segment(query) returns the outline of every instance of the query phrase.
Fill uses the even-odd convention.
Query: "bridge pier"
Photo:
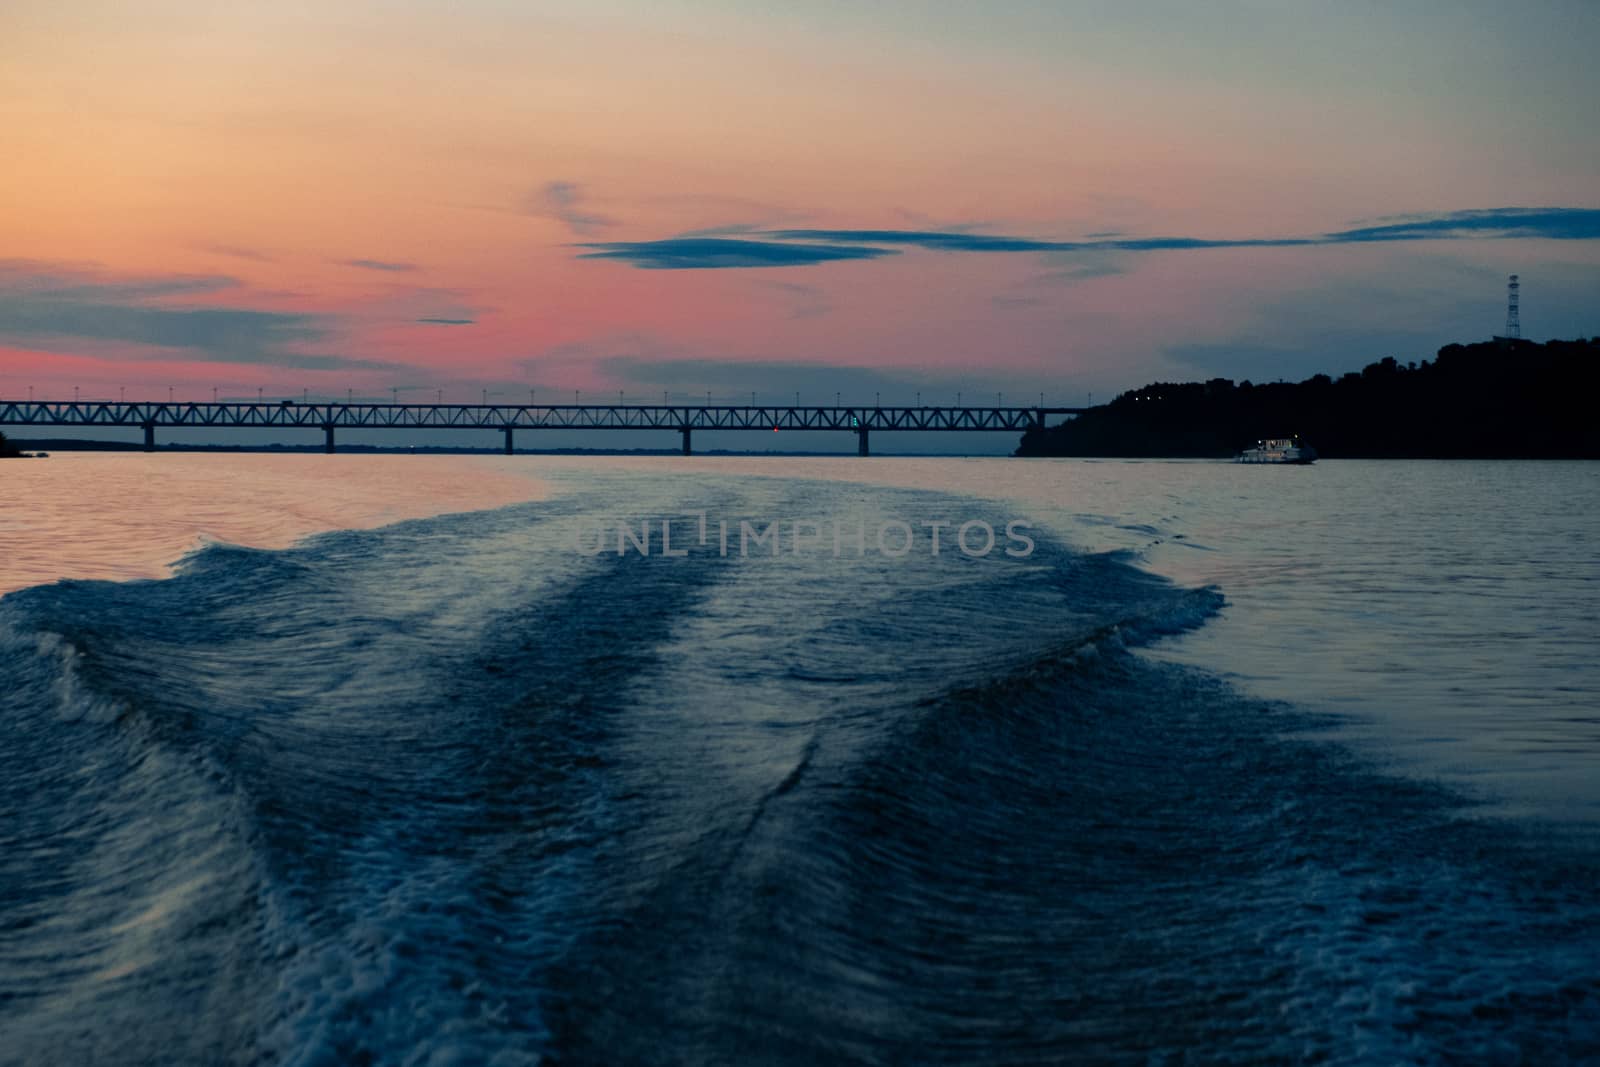
[[[691,449],[691,428],[686,425],[679,429],[682,440],[681,444],[682,455],[688,456],[692,454]]]
[[[504,435],[504,453],[507,455],[512,455],[514,451],[514,445],[513,440],[514,428],[510,425],[502,426],[502,431]]]
[[[155,449],[154,428],[154,423],[146,421],[141,424],[143,432],[143,451],[152,453]]]
[[[869,432],[867,426],[862,426],[856,431],[858,436],[858,456],[865,457],[869,456]]]
[[[335,452],[335,426],[331,423],[325,423],[322,427],[325,433],[325,453],[332,454]]]

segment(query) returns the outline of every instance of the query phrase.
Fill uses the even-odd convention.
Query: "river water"
[[[0,466],[0,1011],[0,1063],[596,1063],[1577,1062],[1600,1055],[1600,774],[1598,467],[1583,463],[1329,462],[1302,469],[1216,463],[898,458],[72,455]]]

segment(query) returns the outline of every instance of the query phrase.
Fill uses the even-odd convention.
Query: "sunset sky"
[[[811,402],[976,398],[1075,404],[1157,379],[1292,379],[1353,369],[1386,355],[1421,360],[1445,343],[1487,338],[1503,324],[1505,275],[1522,274],[1524,334],[1536,339],[1600,334],[1600,6],[1590,2],[1396,4],[829,2],[782,4],[670,0],[107,4],[13,0],[0,8],[0,394],[205,398],[310,395],[508,400],[683,396]]]

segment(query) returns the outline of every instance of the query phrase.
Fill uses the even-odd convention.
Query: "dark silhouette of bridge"
[[[657,405],[596,404],[547,405],[525,404],[427,404],[283,401],[188,403],[0,400],[0,426],[73,426],[141,428],[146,451],[154,451],[156,428],[285,429],[323,430],[326,452],[334,453],[336,430],[468,429],[501,431],[507,455],[513,451],[514,434],[520,430],[662,430],[680,433],[683,454],[689,454],[694,430],[779,432],[787,430],[851,432],[857,436],[859,455],[867,456],[872,432],[1020,432],[1045,428],[1048,415],[1076,416],[1086,409],[1065,407],[947,406],[849,406],[665,404]]]

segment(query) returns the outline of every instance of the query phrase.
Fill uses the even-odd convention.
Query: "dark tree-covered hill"
[[[1600,458],[1600,338],[1573,341],[1497,341],[1442,347],[1433,362],[1401,364],[1389,357],[1336,380],[1320,374],[1300,383],[1240,384],[1221,378],[1202,383],[1155,383],[1127,393],[1060,426],[1024,434],[1017,456],[1228,457],[1266,437],[1298,436],[1325,457],[1420,458]]]

